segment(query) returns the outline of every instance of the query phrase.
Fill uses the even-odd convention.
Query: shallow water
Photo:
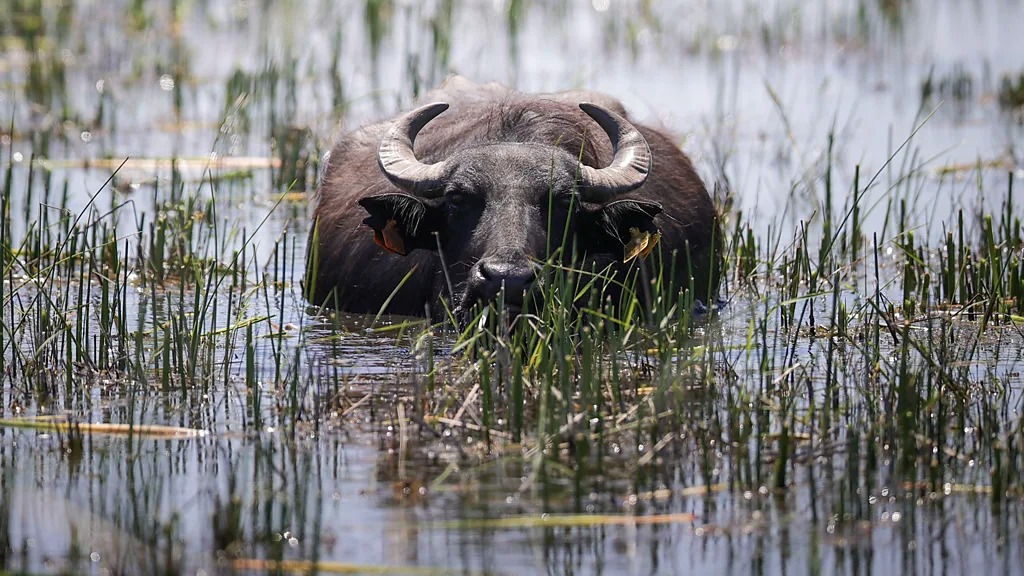
[[[248,383],[244,353],[232,348],[228,363],[168,388],[155,377],[129,382],[102,371],[68,375],[63,364],[50,366],[53,389],[42,391],[42,376],[12,369],[17,349],[30,356],[46,335],[4,334],[3,418],[62,413],[75,421],[177,425],[211,431],[203,438],[171,439],[0,428],[0,569],[38,573],[198,573],[267,571],[234,559],[322,560],[371,569],[424,567],[471,573],[915,573],[1018,572],[1024,564],[1019,481],[1001,505],[990,499],[993,433],[1012,442],[1020,428],[1022,335],[1012,327],[993,332],[972,370],[983,400],[966,402],[958,455],[943,461],[942,489],[906,483],[884,445],[880,462],[863,465],[846,444],[796,443],[798,470],[786,492],[766,488],[774,442],[722,447],[732,404],[750,398],[700,391],[681,430],[640,431],[608,439],[606,460],[585,460],[578,471],[533,466],[528,449],[510,445],[488,459],[484,440],[461,427],[432,423],[440,438],[412,431],[401,410],[431,361],[447,362],[455,336],[440,335],[426,348],[413,329],[369,333],[369,318],[343,318],[342,329],[307,310],[298,290],[307,226],[307,204],[281,197],[291,186],[261,160],[274,158],[290,129],[311,159],[291,190],[313,187],[317,161],[341,126],[353,127],[404,108],[451,72],[536,92],[585,87],[619,96],[633,116],[671,129],[721,202],[731,202],[758,234],[786,242],[825,205],[825,169],[831,165],[833,205],[848,206],[857,165],[866,191],[864,229],[886,243],[897,231],[887,208],[904,200],[920,238],[939,238],[952,227],[957,209],[999,211],[1009,172],[1023,178],[1024,127],[996,101],[1001,76],[1024,73],[1024,4],[1017,1],[729,2],[606,1],[240,2],[46,2],[39,15],[29,1],[0,17],[0,163],[12,158],[11,235],[23,238],[44,213],[105,214],[132,255],[139,218],[151,223],[179,178],[237,232],[204,245],[205,255],[227,263],[247,238],[244,269],[254,283],[265,275],[281,282],[268,291],[221,297],[209,326],[222,328],[238,320],[228,310],[271,319],[256,326],[259,388]],[[740,391],[759,388],[761,360],[744,347],[761,300],[732,286],[729,307],[706,325],[697,341],[721,349]],[[540,514],[679,514],[663,524],[512,527],[467,521]],[[827,358],[825,339],[803,338],[774,347],[771,366],[800,365],[811,388]],[[169,294],[150,294],[129,284],[126,325],[153,328],[177,314]],[[13,319],[35,292],[30,285],[10,297],[20,271],[5,272],[4,314]],[[841,369],[847,394],[858,395],[861,374],[853,361]],[[677,437],[641,466],[655,434]],[[207,163],[222,157],[250,158],[236,169]],[[897,266],[899,253],[883,246],[882,265]],[[1020,471],[1019,452],[1002,465]],[[921,94],[929,77],[936,88],[928,99]],[[103,185],[125,157],[112,187]],[[823,296],[811,302],[827,315]]]

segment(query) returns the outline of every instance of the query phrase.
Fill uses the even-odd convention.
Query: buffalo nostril
[[[536,278],[532,270],[522,270],[505,276],[503,280],[506,291],[524,292],[529,289]]]
[[[507,296],[518,302],[522,300],[523,293],[529,290],[535,280],[535,274],[532,267],[500,262],[493,262],[483,261],[478,268],[479,276],[483,281],[489,297],[493,297],[503,286]]]
[[[492,266],[485,262],[482,262],[477,268],[479,275],[484,281],[489,282],[494,278],[496,274]]]

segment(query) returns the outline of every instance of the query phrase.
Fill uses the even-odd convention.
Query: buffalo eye
[[[565,210],[576,210],[579,206],[579,200],[575,195],[571,194],[558,194],[555,198],[555,204]]]
[[[460,184],[450,183],[447,188],[444,195],[444,200],[449,206],[457,208],[470,205],[478,201],[479,197],[475,195],[472,188]]]
[[[444,196],[444,204],[447,215],[451,218],[461,217],[472,211],[471,208],[476,206],[480,200],[469,191],[460,187],[451,187]]]
[[[445,196],[446,201],[450,204],[454,206],[459,206],[463,204],[466,200],[466,196],[464,192],[456,190],[448,193]]]

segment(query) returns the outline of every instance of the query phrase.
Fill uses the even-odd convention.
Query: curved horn
[[[631,123],[619,115],[605,108],[589,103],[580,103],[579,107],[599,124],[609,136],[614,150],[614,156],[610,165],[600,169],[580,164],[580,193],[583,200],[598,203],[603,203],[620,194],[634,190],[644,183],[652,167],[652,154],[644,137]]]
[[[413,149],[414,140],[422,128],[437,116],[449,108],[448,103],[436,102],[418,108],[396,120],[383,137],[378,147],[378,163],[385,176],[396,186],[412,194],[430,198],[440,196],[437,191],[445,172],[445,166],[443,162],[435,164],[425,164],[416,159]]]

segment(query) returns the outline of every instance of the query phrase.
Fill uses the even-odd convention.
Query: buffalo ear
[[[439,210],[421,199],[407,194],[389,193],[361,198],[358,202],[369,214],[362,222],[373,230],[375,242],[387,251],[405,256],[414,249],[437,249],[437,241],[433,234],[440,232],[439,221]]]
[[[662,206],[655,202],[631,199],[622,199],[589,209],[583,209],[584,221],[583,232],[585,236],[584,245],[589,251],[612,254],[622,253],[624,263],[637,256],[645,257],[657,243],[661,236],[653,219],[662,212]]]

